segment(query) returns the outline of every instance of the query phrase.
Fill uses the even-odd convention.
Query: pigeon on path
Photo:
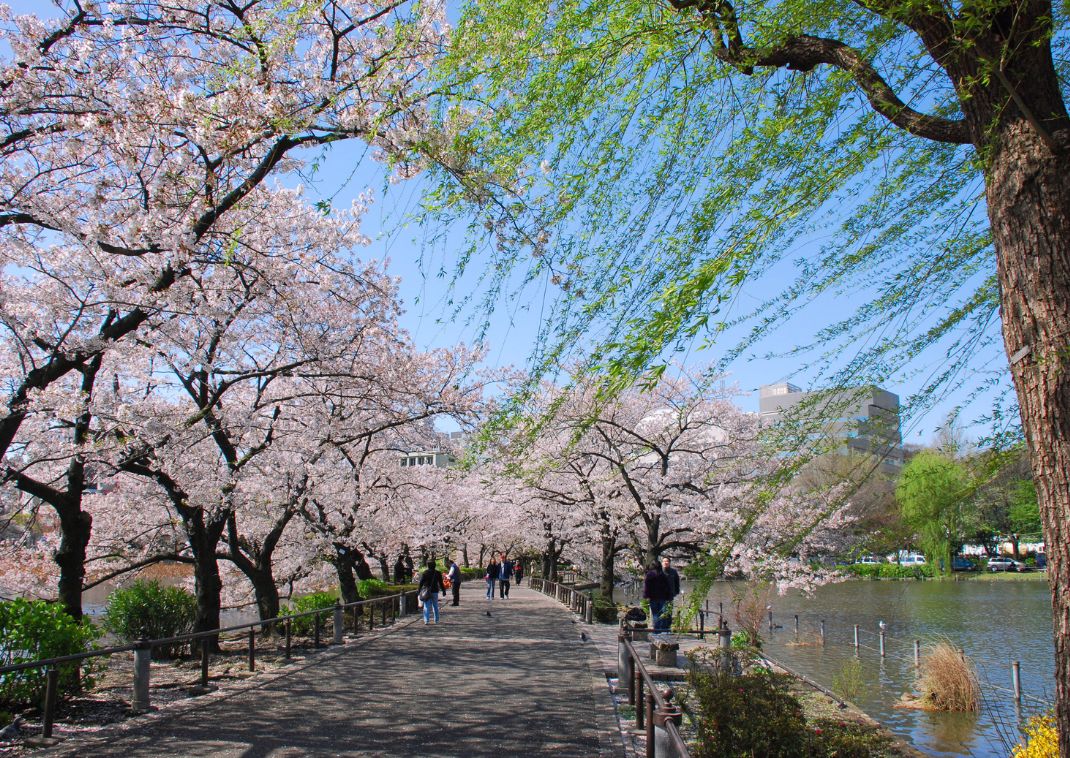
[[[490,611],[488,611],[490,610],[486,611],[486,616],[488,617],[492,617],[492,615]]]
[[[587,634],[585,632],[581,632],[581,640],[585,642],[589,639]]]

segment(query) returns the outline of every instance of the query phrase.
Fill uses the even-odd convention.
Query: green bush
[[[818,719],[812,726],[810,733],[810,754],[815,758],[870,758],[876,756],[889,754],[892,743],[891,739],[872,726],[856,721],[841,721],[830,719]]]
[[[847,572],[862,578],[885,579],[917,579],[934,577],[933,567],[929,564],[918,566],[906,566],[894,563],[882,563],[880,564],[853,564],[844,568]]]
[[[59,604],[21,599],[0,602],[0,667],[83,652],[93,648],[93,642],[101,635],[86,618],[79,622],[70,617]],[[32,669],[0,675],[0,705],[7,707],[20,707],[41,702],[46,678],[46,669]],[[61,697],[78,690],[79,682],[91,685],[92,658],[78,663],[59,666],[59,693]]]
[[[468,567],[466,568],[461,568],[462,582],[477,580],[484,581],[485,569],[482,567]]]
[[[177,636],[190,633],[195,625],[197,610],[196,597],[182,588],[162,585],[156,580],[147,581],[139,580],[126,587],[115,590],[109,597],[103,619],[104,628],[126,641],[131,642],[141,639],[156,639]],[[185,648],[185,644],[153,647],[153,657],[172,657]]]
[[[617,604],[605,597],[601,595],[596,594],[593,599],[592,617],[595,623],[612,624],[616,624],[619,619],[619,610]]]
[[[357,581],[357,587],[359,596],[364,599],[392,594],[388,590],[388,586],[386,582],[380,579],[371,578]]]
[[[283,608],[282,615],[290,615],[308,612],[314,610],[333,607],[339,599],[339,594],[337,590],[315,592],[295,597],[292,603]],[[291,623],[292,634],[309,635],[314,633],[315,616],[310,615],[295,619]],[[333,620],[329,613],[319,614],[321,630]]]
[[[697,702],[696,715],[697,746],[693,754],[698,758],[728,758],[760,756],[767,758],[797,758],[808,755],[809,739],[801,704],[788,690],[790,680],[783,675],[764,673],[739,676],[696,668],[689,673],[689,681]]]

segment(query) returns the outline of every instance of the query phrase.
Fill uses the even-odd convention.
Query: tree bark
[[[345,546],[336,543],[333,562],[338,577],[340,594],[344,604],[354,603],[360,600],[355,574],[355,567],[356,561],[353,552]]]
[[[60,543],[54,558],[60,570],[58,589],[58,596],[67,613],[77,620],[83,617],[82,597],[87,547],[91,536],[92,516],[80,509],[59,509],[61,536]]]
[[[184,519],[190,547],[193,557],[195,581],[195,594],[197,602],[197,616],[194,630],[198,632],[207,631],[220,628],[222,582],[220,575],[216,548],[222,536],[226,521],[225,517],[219,517],[206,521],[203,510],[196,509],[188,513]],[[219,648],[218,635],[205,639],[211,650],[216,652]]]
[[[618,551],[615,537],[608,535],[603,535],[601,539],[601,567],[599,581],[599,589],[601,596],[613,602],[615,582],[615,559]]]

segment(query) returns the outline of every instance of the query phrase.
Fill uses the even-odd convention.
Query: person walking
[[[494,598],[495,584],[498,579],[500,571],[500,566],[497,560],[497,554],[492,552],[489,565],[488,563],[485,573],[485,579],[487,583],[487,591],[486,595],[487,599],[492,601]]]
[[[663,612],[667,616],[671,623],[675,598],[681,593],[681,579],[679,574],[676,569],[671,566],[671,562],[669,557],[666,556],[662,558],[662,569],[668,581],[671,594],[671,597]]]
[[[439,595],[445,595],[445,590],[442,579],[442,573],[436,569],[436,564],[434,558],[427,558],[426,569],[422,572],[419,582],[418,596],[423,605],[424,624],[428,625],[432,612],[435,624],[439,623]]]
[[[671,616],[666,618],[665,609],[672,599],[672,591],[669,579],[664,572],[661,563],[655,561],[645,574],[643,596],[649,603],[654,634],[670,631],[671,625]]]
[[[506,553],[500,553],[499,586],[500,598],[507,599],[509,595],[510,584],[513,574],[513,562],[507,559]]]
[[[516,585],[518,586],[521,584],[524,574],[524,566],[522,561],[516,561],[514,568],[514,580]]]
[[[460,588],[462,580],[461,572],[459,567],[455,560],[452,560],[447,575],[451,583],[452,601],[452,606],[458,606],[460,597]]]

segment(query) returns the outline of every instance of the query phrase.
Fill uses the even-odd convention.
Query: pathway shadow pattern
[[[184,712],[165,714],[89,746],[51,752],[55,755],[261,757],[374,755],[379,756],[595,756],[601,754],[595,716],[597,695],[578,627],[561,605],[525,588],[515,588],[509,600],[485,601],[481,582],[466,586],[460,608],[443,607],[440,624],[425,626],[420,619],[377,639],[255,687]]]

